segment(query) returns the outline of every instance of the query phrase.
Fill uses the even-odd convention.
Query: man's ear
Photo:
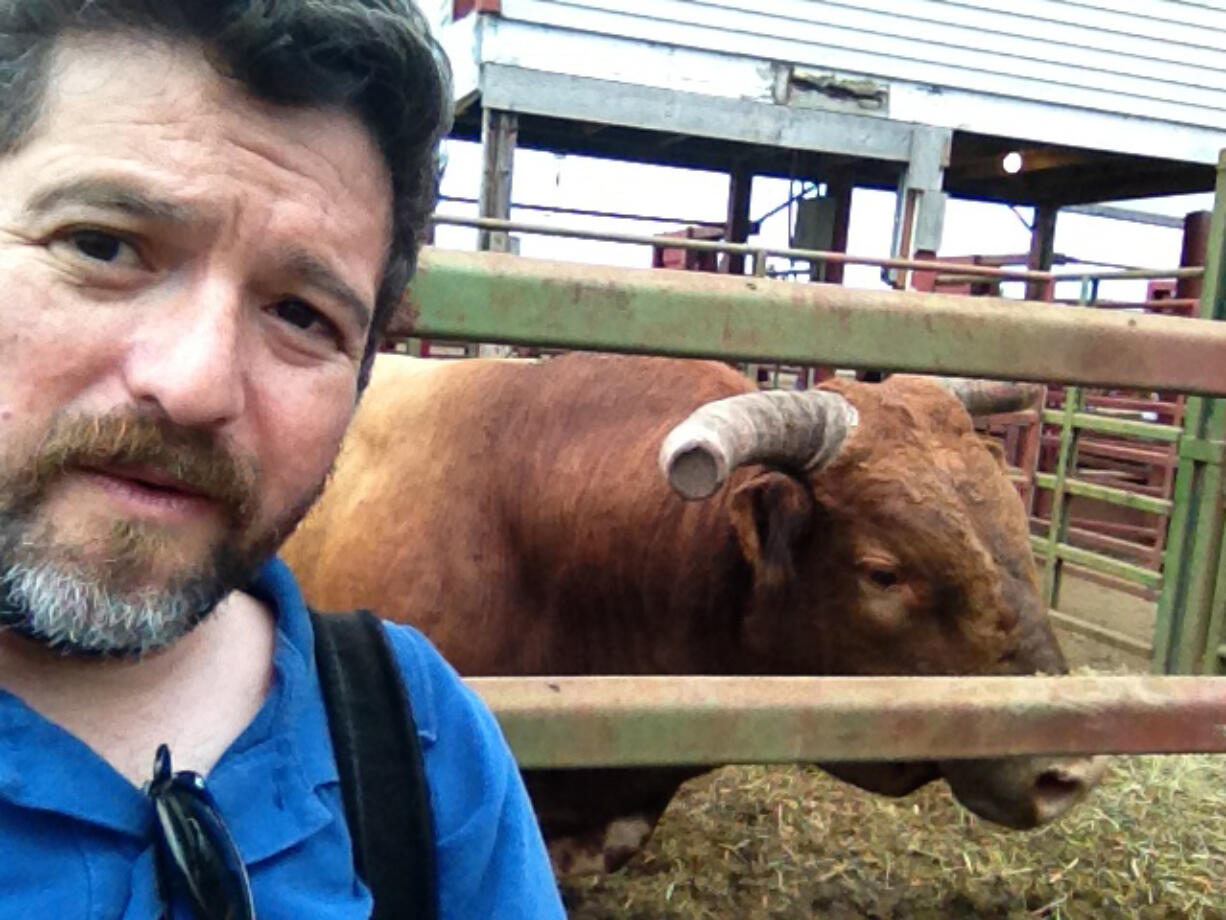
[[[805,484],[790,475],[775,471],[766,471],[738,486],[732,493],[729,507],[731,519],[743,556],[753,569],[758,587],[782,587],[792,580],[795,568],[796,550],[813,526],[814,502]]]

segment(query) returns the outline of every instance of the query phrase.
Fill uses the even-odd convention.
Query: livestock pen
[[[975,303],[961,296],[854,292],[828,285],[806,288],[805,302],[831,310],[826,318],[775,315],[771,305],[795,302],[797,287],[765,279],[767,257],[778,256],[813,262],[859,263],[929,275],[956,267],[929,260],[856,257],[837,252],[820,252],[683,239],[669,241],[669,246],[703,253],[730,252],[751,258],[755,279],[730,288],[723,279],[664,275],[614,288],[614,279],[636,276],[598,267],[555,266],[537,298],[533,262],[437,252],[446,268],[484,286],[479,297],[499,298],[507,326],[490,317],[471,318],[468,303],[450,305],[461,314],[440,317],[444,326],[395,327],[392,334],[502,342],[551,348],[592,347],[610,351],[644,351],[773,363],[922,370],[944,373],[961,366],[974,376],[1002,375],[1001,361],[1020,342],[1041,347],[1045,334],[1061,340],[1065,329],[1075,336],[1060,345],[1067,351],[1081,346],[1077,337],[1083,314],[1033,302],[1009,301],[1018,312],[999,315],[999,301],[982,313],[988,324],[981,326]],[[1052,493],[1051,509],[1034,544],[1047,572],[1045,595],[1061,627],[1148,658],[1158,653],[1199,657],[1204,660],[1172,668],[1156,660],[1156,670],[1217,673],[1221,641],[1162,638],[1142,642],[1057,609],[1064,563],[1157,593],[1168,583],[1158,566],[1147,568],[1122,561],[1114,554],[1086,549],[1069,542],[1069,500],[1076,495],[1173,517],[1187,502],[1142,496],[1073,477],[1079,437],[1086,431],[1145,438],[1174,445],[1180,453],[1195,449],[1188,433],[1198,422],[1189,403],[1182,427],[1129,420],[1086,411],[1084,388],[1072,386],[1062,389],[1061,410],[1045,409],[1042,419],[1059,426],[1060,465],[1053,473],[1019,470],[1033,488]],[[1160,388],[1161,373],[1128,381],[1125,366],[1138,359],[1137,349],[1124,341],[1137,314],[1121,313],[1100,330],[1083,330],[1099,353],[1112,352],[1121,367],[1108,366],[1093,352],[1066,354],[1063,366],[1050,362],[1005,374],[1015,379],[1075,381],[1078,363],[1087,384]],[[957,265],[958,272],[995,280],[1021,280],[1044,288],[1050,300],[1057,281],[1080,281],[1082,306],[1093,306],[1090,293],[1101,281],[1160,277],[1198,280],[1203,269],[1119,270],[1084,275]],[[659,246],[659,237],[604,233],[478,218],[446,217],[439,222],[481,228],[493,234],[515,231]],[[612,322],[599,329],[600,308],[588,289],[599,289],[604,296],[640,298],[634,321],[653,328],[621,330]],[[705,297],[732,297],[737,303],[734,326],[721,316],[719,329],[702,330]],[[937,344],[926,354],[927,340],[911,341],[909,329],[894,324],[894,318],[910,318],[918,297],[928,305],[923,320]],[[580,287],[593,311],[567,319],[577,325],[563,329],[557,297],[577,298]],[[1171,628],[1170,614],[1178,594],[1164,593],[1158,629]],[[1195,482],[1196,464],[1186,463],[1175,487]],[[524,299],[515,302],[495,289],[522,285]],[[674,340],[648,347],[656,327]],[[1179,540],[1177,528],[1202,519],[1184,517],[1171,528],[1171,539]],[[994,308],[1011,332],[991,326]],[[788,323],[769,336],[764,327],[778,319]],[[1204,614],[1185,628],[1208,630]],[[1164,562],[1178,561],[1184,545],[1178,544]],[[847,316],[853,316],[859,328],[838,328]],[[988,353],[976,355],[970,334]],[[477,329],[450,334],[473,320]],[[1104,330],[1125,331],[1125,338],[1112,338]],[[901,344],[904,357],[896,358],[889,350]],[[1197,643],[1207,643],[1199,654],[1189,651]],[[1204,369],[1213,374],[1207,354]],[[1181,330],[1180,322],[1163,328]],[[1022,321],[1031,329],[1017,332]],[[931,327],[939,313],[942,325]]]
[[[1226,587],[1222,468],[1226,446],[1226,327],[1217,322],[1226,310],[1226,161],[1222,163],[1199,319],[1079,310],[1037,301],[1007,302],[905,292],[869,292],[774,281],[760,276],[701,276],[548,264],[496,254],[427,253],[394,331],[409,336],[844,367],[863,367],[1192,393],[1176,440],[1179,462],[1165,562],[1154,669],[1171,674],[1221,675],[1226,667]],[[568,678],[474,680],[494,708],[523,764],[539,766],[800,761],[991,756],[1014,753],[1125,753],[1226,752],[1226,681],[1220,676],[1080,676],[1071,678],[761,679],[756,680]],[[872,905],[827,902],[834,879],[867,871],[847,859],[815,875],[788,862],[807,858],[796,844],[762,860],[757,833],[716,857],[737,862],[743,897],[729,893],[725,911],[766,916],[1083,916],[1097,905],[1098,915],[1223,916],[1223,899],[1211,885],[1202,898],[1181,901],[1183,913],[1162,913],[1162,889],[1142,884],[1149,857],[1129,856],[1138,890],[1115,902],[1040,897],[1083,860],[1077,855],[1054,868],[996,865],[970,844],[988,832],[962,820],[966,867],[991,874],[998,888],[1011,873],[1038,872],[1049,882],[1014,903],[1003,886],[996,902],[916,903],[878,898]],[[822,792],[805,772],[790,774],[792,788],[765,811],[745,818],[755,826],[772,821],[785,839],[783,812],[805,811],[795,803]],[[675,913],[670,906],[684,882],[673,878],[652,907],[622,890],[623,912],[590,910],[584,916],[713,916],[719,913]],[[1188,769],[1185,788],[1221,811],[1222,761],[1210,758]],[[1125,787],[1134,806],[1162,772],[1161,761],[1127,761]],[[1062,536],[1068,519],[1053,509],[1054,531],[1037,547],[1054,561],[1085,560]],[[842,825],[810,828],[868,859],[851,838],[852,826],[872,827],[875,819],[854,811]],[[1226,853],[1219,821],[1199,828],[1211,882]],[[1114,822],[1175,821],[1201,807],[1191,802],[1162,812],[1131,812]],[[1097,424],[1073,393],[1062,410],[1070,433]],[[878,259],[876,263],[908,271],[943,270],[938,262]],[[779,888],[801,891],[786,907],[770,906],[770,877]],[[1161,845],[1193,846],[1170,837],[1171,826],[1140,827]],[[932,822],[935,807],[930,797],[898,806]],[[762,267],[768,251],[745,245],[738,250]],[[798,252],[798,258],[853,260],[844,254]],[[936,855],[934,883],[956,868]],[[884,881],[912,871],[884,866]],[[509,231],[509,223],[483,221],[488,231]],[[1051,273],[1027,272],[1024,280],[1052,281]],[[1071,435],[1062,450],[1071,458],[1077,444]],[[1088,866],[1106,858],[1100,852],[1083,857]],[[676,241],[697,248],[720,244]]]

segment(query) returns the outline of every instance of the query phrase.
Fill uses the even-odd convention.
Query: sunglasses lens
[[[164,892],[178,891],[188,896],[196,913],[204,920],[254,920],[254,911],[247,873],[238,850],[213,801],[197,775],[189,773],[178,773],[154,793],[157,818],[164,843],[158,864]]]

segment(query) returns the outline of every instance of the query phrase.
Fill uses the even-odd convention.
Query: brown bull
[[[1066,667],[1039,599],[1025,515],[998,453],[977,436],[963,403],[984,395],[974,388],[960,400],[927,379],[894,377],[881,385],[836,381],[808,393],[761,394],[727,365],[695,361],[574,355],[541,363],[497,361],[432,362],[381,356],[328,490],[283,551],[311,603],[326,610],[368,605],[390,619],[416,624],[467,675],[659,674],[777,674],[826,675],[1062,673]],[[528,772],[529,788],[559,870],[614,868],[640,847],[679,784],[699,769]],[[1024,829],[1052,820],[1096,783],[1102,765],[1085,759],[1020,758],[996,761],[830,765],[831,773],[870,790],[898,796],[943,776],[961,802],[990,821]]]

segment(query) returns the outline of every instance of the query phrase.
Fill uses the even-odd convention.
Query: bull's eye
[[[868,577],[871,582],[879,588],[886,589],[896,586],[899,582],[899,578],[896,572],[890,569],[878,568],[873,568],[868,571]]]

